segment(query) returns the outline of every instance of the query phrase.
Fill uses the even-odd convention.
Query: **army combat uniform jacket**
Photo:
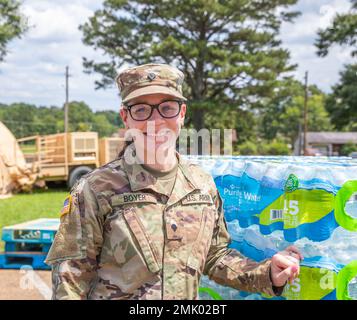
[[[133,144],[126,148],[124,156],[90,173],[80,180],[72,190],[62,211],[60,226],[46,261],[52,265],[53,299],[197,299],[201,274],[206,275],[217,283],[250,292],[262,292],[270,295],[274,295],[270,274],[270,260],[257,263],[244,257],[237,250],[227,248],[230,242],[222,208],[222,201],[211,176],[203,171],[199,166],[188,163],[178,155],[178,168],[173,191],[167,190],[157,182],[155,177],[135,162],[135,150]]]

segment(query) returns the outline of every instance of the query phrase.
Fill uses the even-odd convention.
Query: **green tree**
[[[357,0],[351,0],[352,5],[350,10],[346,13],[342,14],[337,14],[334,18],[331,25],[324,29],[318,29],[318,37],[316,41],[315,40],[315,45],[318,49],[317,54],[322,57],[327,56],[330,49],[332,45],[336,44],[341,45],[348,46],[352,48],[352,56],[357,56],[357,46],[356,48],[357,40]]]
[[[64,117],[62,109],[58,107],[54,106],[49,107],[41,106],[36,109],[36,111],[35,122],[39,124],[38,130],[36,130],[37,135],[38,134],[43,134],[41,135],[63,132],[63,125],[62,127],[58,127],[57,122],[63,118]]]
[[[0,122],[2,118],[3,120],[3,115],[5,112],[6,105],[1,103],[0,104]]]
[[[304,86],[299,81],[290,81],[283,82],[276,95],[267,105],[265,109],[261,114],[259,128],[263,137],[269,141],[278,138],[282,139],[286,137],[292,148],[298,136],[299,130],[299,126],[303,127],[304,93]],[[308,131],[329,131],[333,128],[330,122],[329,114],[325,108],[326,100],[325,94],[313,85],[308,88],[309,95],[308,100]]]
[[[275,140],[271,142],[262,143],[259,147],[260,153],[262,155],[289,155],[291,150],[289,148],[287,143],[283,141]]]
[[[98,133],[100,137],[108,137],[112,135],[114,133],[118,131],[118,127],[117,127],[110,123],[106,116],[103,114],[95,114],[94,117],[93,131],[99,132]]]
[[[279,117],[280,127],[280,131],[284,136],[289,138],[289,141],[293,147],[293,145],[298,136],[299,130],[299,123],[303,129],[303,117],[304,101],[304,97],[298,96],[292,99],[291,103],[287,105],[283,113]],[[330,121],[328,113],[325,109],[325,98],[323,94],[317,95],[310,95],[308,103],[308,131],[330,131],[332,127]]]
[[[340,156],[349,156],[352,152],[356,152],[357,150],[357,144],[353,143],[354,142],[350,142],[342,146],[340,154],[342,155]]]
[[[288,7],[295,4],[298,0],[276,0],[272,1],[250,0],[114,0],[105,0],[102,9],[96,11],[89,21],[80,27],[83,33],[83,42],[105,53],[108,59],[100,62],[84,58],[84,66],[87,73],[95,72],[102,75],[101,80],[96,81],[96,88],[103,88],[113,85],[117,70],[124,66],[155,62],[175,65],[185,73],[186,81],[185,93],[190,100],[194,111],[190,120],[196,129],[204,128],[204,114],[211,111],[206,109],[207,103],[213,101],[217,104],[230,105],[236,109],[260,106],[261,97],[269,96],[277,83],[277,78],[286,72],[293,70],[295,66],[289,64],[289,52],[281,47],[281,41],[277,39],[282,21],[292,21],[299,13],[289,11]]]
[[[258,146],[256,142],[249,141],[245,141],[245,142],[239,145],[238,150],[234,153],[237,155],[259,155]]]
[[[250,137],[256,133],[254,131],[256,123],[253,113],[246,110],[242,110],[238,108],[228,104],[217,104],[213,102],[205,102],[203,105],[201,102],[201,107],[203,106],[205,110],[210,110],[210,112],[204,112],[204,121],[207,128],[221,129],[222,130],[229,128],[230,129],[235,129],[239,137],[239,141],[242,142],[249,140]],[[187,121],[188,127],[193,127],[193,123],[189,121],[195,107],[194,103],[191,109],[191,104],[187,111]],[[222,131],[221,135],[224,133]]]
[[[10,130],[17,138],[35,135],[44,135],[64,132],[64,109],[56,106],[45,107],[45,106],[35,107],[37,106],[21,103],[15,103],[10,105],[0,104],[0,119]],[[100,137],[109,136],[116,132],[120,126],[123,126],[119,119],[118,113],[111,111],[102,111],[95,113],[83,102],[78,102],[74,101],[69,103],[69,131],[97,131]]]
[[[120,111],[105,110],[107,111],[98,111],[94,114],[99,115],[104,115],[110,124],[117,128],[124,128],[124,125],[120,117],[119,112]]]
[[[238,155],[290,155],[291,151],[286,141],[274,139],[273,141],[269,141],[260,139],[258,139],[253,142],[248,140],[237,146],[235,154]]]
[[[94,117],[93,113],[90,108],[86,103],[82,102],[73,101],[69,103],[69,110],[68,114],[69,124],[69,131],[73,132],[74,131],[93,131]]]
[[[339,81],[336,85],[332,87],[332,93],[327,100],[326,107],[331,116],[331,120],[336,129],[344,131],[357,131],[357,64],[352,64],[350,65],[345,65],[344,70],[340,72],[340,77]]]
[[[247,110],[243,110],[228,104],[209,102],[201,103],[201,107],[204,107],[204,110],[209,110],[209,112],[204,112],[204,120],[206,128],[219,129],[221,134],[221,149],[224,145],[224,129],[235,129],[238,143],[233,142],[233,151],[237,150],[239,144],[241,144],[247,141],[256,135],[256,120],[253,113]],[[186,117],[187,123],[186,127],[193,127],[192,121],[190,123],[190,118],[193,112],[195,105],[192,109],[190,104]],[[223,152],[222,148],[221,152]]]
[[[119,117],[118,112],[112,111],[102,111],[93,113],[89,106],[83,102],[72,101],[69,105],[69,127],[70,131],[93,131],[98,132],[100,137],[110,136],[117,131],[119,127],[124,127]],[[60,122],[63,124],[63,121]]]
[[[2,119],[0,119],[17,138],[23,137],[31,135],[36,134],[38,129],[39,123],[35,122],[36,109],[36,105],[30,105],[22,103],[15,103],[4,107],[5,111],[2,115]]]
[[[6,47],[11,40],[22,35],[27,29],[27,22],[25,18],[19,13],[20,2],[16,0],[0,0],[0,62],[3,60],[7,52]]]

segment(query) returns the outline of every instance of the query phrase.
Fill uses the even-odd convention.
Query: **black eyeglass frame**
[[[170,119],[175,117],[179,114],[181,110],[182,104],[184,104],[184,101],[178,100],[167,100],[163,101],[158,104],[153,105],[146,103],[138,103],[131,105],[124,104],[125,107],[124,110],[128,110],[130,115],[133,120],[138,121],[145,121],[149,119],[152,115],[155,108],[156,109],[160,115],[162,117],[166,119]],[[149,115],[146,119],[138,120],[133,117],[130,109],[137,105],[147,105],[151,107],[151,111]],[[162,115],[159,109],[159,106],[166,102],[177,102],[179,106],[177,114],[174,115],[169,117]]]

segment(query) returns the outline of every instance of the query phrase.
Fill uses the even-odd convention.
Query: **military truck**
[[[20,145],[26,150],[31,146],[32,148],[31,152],[24,152],[24,154],[27,164],[32,170],[37,172],[40,179],[48,182],[53,181],[66,181],[68,186],[72,187],[79,178],[96,168],[115,159],[124,144],[124,138],[117,137],[113,138],[106,138],[98,139],[98,132],[71,132],[69,133],[62,133],[47,135],[26,137],[17,140]]]

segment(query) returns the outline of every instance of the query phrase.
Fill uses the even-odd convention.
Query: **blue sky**
[[[71,74],[70,83],[70,100],[84,101],[94,110],[118,110],[120,100],[116,87],[105,90],[94,90],[94,81],[101,77],[95,74],[89,75],[83,73],[82,57],[93,58],[97,60],[103,60],[102,54],[82,44],[81,33],[78,29],[78,25],[83,24],[101,5],[102,1],[94,0],[23,0],[22,13],[28,17],[31,28],[21,39],[17,39],[11,42],[8,48],[10,52],[5,58],[5,62],[0,64],[0,102],[4,103],[23,102],[48,106],[53,105],[62,106],[65,99],[65,66],[69,65]],[[343,64],[351,63],[350,50],[336,46],[330,52],[329,56],[325,58],[316,57],[316,50],[313,45],[318,28],[326,27],[332,19],[336,12],[345,12],[349,10],[350,4],[348,0],[300,0],[293,8],[303,13],[293,24],[284,23],[281,32],[281,37],[284,47],[289,49],[291,53],[291,62],[299,64],[295,74],[296,78],[303,80],[305,71],[309,70],[310,83],[314,83],[327,93],[338,80]]]

